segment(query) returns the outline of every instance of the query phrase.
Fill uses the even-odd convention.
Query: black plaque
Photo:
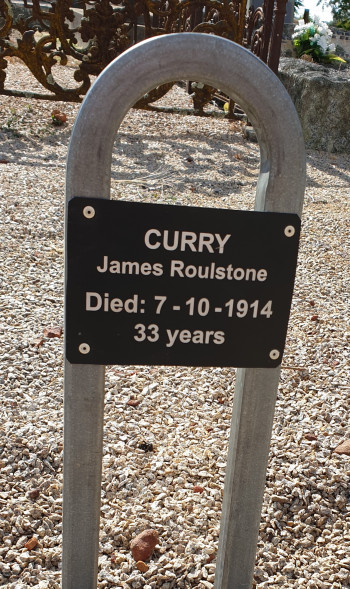
[[[274,367],[280,364],[284,347],[293,289],[301,221],[296,214],[224,210],[92,199],[76,197],[68,205],[66,324],[66,353],[69,363],[109,365],[118,364],[259,367]]]

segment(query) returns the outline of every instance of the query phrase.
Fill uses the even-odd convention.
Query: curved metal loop
[[[146,40],[123,53],[104,70],[84,100],[75,125],[69,152],[67,176],[67,194],[69,198],[75,195],[109,198],[111,154],[116,133],[127,111],[144,95],[157,86],[179,79],[198,81],[219,88],[243,108],[254,126],[257,134],[261,152],[260,172],[256,197],[256,210],[301,213],[305,182],[305,157],[302,130],[293,104],[285,88],[269,68],[247,50],[228,40],[215,36],[196,33],[182,33],[162,36]],[[100,111],[101,117],[92,116]]]

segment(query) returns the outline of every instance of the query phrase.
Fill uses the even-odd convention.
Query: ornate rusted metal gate
[[[261,7],[247,9],[246,0],[101,0],[97,1],[53,0],[0,0],[0,94],[79,102],[91,86],[91,76],[96,76],[119,54],[142,39],[167,33],[191,31],[214,34],[228,38],[246,47],[267,63],[273,71],[277,71],[280,52],[286,0],[265,0]],[[6,86],[6,71],[9,57],[21,59],[48,93],[35,93],[28,90],[12,90]],[[215,90],[204,86],[194,89],[194,107],[198,114],[203,113],[203,107],[213,96]],[[74,87],[65,88],[56,75],[58,65],[74,64]],[[136,104],[141,108],[152,108],[152,103],[167,92],[173,84],[168,84],[156,89]]]

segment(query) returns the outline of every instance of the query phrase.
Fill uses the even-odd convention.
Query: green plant
[[[335,49],[335,45],[331,42],[332,32],[325,23],[321,22],[316,16],[314,20],[306,23],[301,19],[295,28],[294,33],[292,36],[294,46],[298,57],[305,55],[310,55],[316,62],[328,62],[335,61],[346,62],[342,59],[334,54]]]
[[[333,15],[333,24],[338,27],[346,30],[350,30],[350,0],[329,0],[328,3],[331,7]]]
[[[336,22],[336,26],[345,30],[350,30],[350,18],[346,20],[339,20]]]
[[[294,15],[295,15],[302,9],[304,2],[304,0],[294,0]]]

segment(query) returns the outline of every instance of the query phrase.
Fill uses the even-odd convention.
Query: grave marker
[[[223,38],[195,33],[182,33],[156,37],[135,46],[124,53],[104,70],[84,100],[73,131],[67,162],[66,219],[68,252],[67,259],[66,337],[63,529],[62,589],[95,589],[97,585],[97,568],[103,432],[104,363],[124,361],[184,363],[183,347],[191,346],[191,363],[195,358],[195,346],[209,346],[204,365],[211,365],[211,355],[222,335],[210,336],[208,345],[193,342],[194,331],[224,332],[220,318],[225,309],[233,326],[242,320],[243,332],[261,338],[252,361],[247,351],[238,358],[240,351],[233,337],[225,349],[225,363],[252,367],[238,369],[237,374],[215,585],[216,589],[250,589],[253,571],[277,387],[294,276],[299,226],[305,183],[305,159],[301,128],[292,102],[280,82],[264,64],[243,48]],[[127,111],[140,97],[158,85],[178,79],[199,81],[220,88],[243,108],[254,125],[261,149],[261,160],[255,207],[259,214],[211,210],[213,221],[208,222],[206,210],[198,210],[198,221],[185,225],[182,207],[170,207],[178,223],[171,225],[165,211],[158,226],[146,212],[138,237],[140,242],[132,251],[130,243],[119,260],[120,245],[114,253],[110,232],[103,231],[110,215],[122,215],[133,205],[136,217],[150,205],[103,202],[109,198],[111,156],[116,132]],[[100,332],[93,318],[113,315],[124,317],[122,337],[129,337],[132,345],[131,357],[123,356],[120,346],[111,354],[110,324],[115,330],[115,321],[103,320],[103,328]],[[200,265],[209,267],[209,278],[220,266],[228,284],[235,279],[235,296],[228,289],[222,299],[209,286],[202,290],[201,281],[212,279],[197,277]],[[245,215],[252,219],[262,216],[255,228],[247,221],[245,236],[241,235],[238,245],[245,239],[245,246],[225,257],[232,235]],[[194,280],[197,285],[188,295],[179,287],[179,299],[171,297],[171,267],[178,283]],[[182,318],[180,344],[166,338],[168,328],[173,339],[175,323],[168,323],[178,312]],[[113,275],[124,260],[128,281],[120,283],[121,292],[117,292]],[[167,278],[162,291],[155,291],[153,278],[160,271],[156,264],[162,265]],[[266,222],[275,237],[265,243],[259,233]],[[157,332],[150,324],[162,329],[161,348],[152,340]],[[273,312],[280,317],[282,325],[266,330],[266,324],[273,326]],[[97,237],[107,239],[97,246],[91,236],[96,226]],[[178,239],[180,254],[173,258],[171,248]],[[282,283],[276,285],[278,271],[285,273]],[[88,355],[95,359],[99,364],[89,363]],[[157,345],[156,353],[149,351],[153,344]],[[144,322],[139,318],[148,316],[151,322]],[[264,349],[264,333],[269,341]],[[135,315],[136,322],[130,321],[129,315]],[[194,323],[195,313],[201,327]],[[219,255],[225,261],[218,266]],[[71,273],[78,272],[78,281]]]
[[[268,367],[279,366],[282,357],[292,295],[297,254],[300,219],[296,214],[236,211],[80,198],[75,198],[69,202],[68,223],[67,316],[66,336],[68,361],[80,364],[138,364],[204,366]]]

